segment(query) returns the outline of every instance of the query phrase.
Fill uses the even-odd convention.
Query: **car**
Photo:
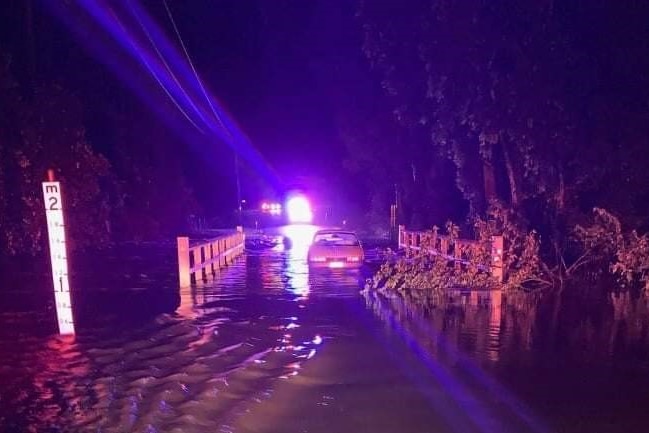
[[[352,231],[336,229],[324,229],[316,232],[314,236],[308,252],[308,262],[311,267],[321,267],[333,269],[338,268],[358,268],[363,265],[364,258],[364,254],[362,246],[356,234]]]

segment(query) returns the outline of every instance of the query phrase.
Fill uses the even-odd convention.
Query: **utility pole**
[[[394,186],[395,190],[394,204],[390,205],[390,234],[393,241],[398,237],[398,188],[396,182]]]
[[[238,225],[243,226],[242,213],[242,205],[241,188],[239,171],[239,167],[238,156],[235,150],[234,153],[234,163],[235,167],[236,187],[237,199],[238,221]]]

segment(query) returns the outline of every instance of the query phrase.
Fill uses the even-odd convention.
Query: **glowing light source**
[[[293,223],[310,223],[313,219],[313,214],[308,200],[303,196],[294,196],[289,199],[286,204],[286,208],[288,216],[289,221]]]
[[[275,203],[263,202],[261,206],[262,212],[266,213],[270,213],[272,215],[280,215],[282,211],[282,207],[280,203]]]

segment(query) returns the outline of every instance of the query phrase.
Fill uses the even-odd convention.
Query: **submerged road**
[[[76,338],[37,335],[34,330],[4,329],[0,334],[0,432],[192,432],[285,433],[300,432],[437,433],[486,433],[572,431],[591,431],[588,423],[551,430],[522,401],[525,394],[541,411],[552,412],[556,405],[542,403],[555,394],[556,386],[539,370],[522,379],[516,393],[509,391],[496,367],[501,363],[513,365],[518,355],[527,353],[532,324],[507,325],[508,317],[499,304],[482,298],[475,307],[435,312],[414,312],[399,301],[361,292],[362,273],[351,271],[310,272],[305,260],[306,247],[298,241],[300,233],[292,233],[298,240],[290,250],[250,251],[209,285],[181,292],[173,307],[151,314],[147,306],[160,302],[142,290],[110,295],[103,291],[105,308],[82,299],[78,302],[86,317]],[[19,313],[3,313],[2,320],[25,324]],[[460,295],[460,307],[472,297]],[[514,377],[522,371],[512,367],[509,371]],[[515,316],[519,322],[530,314]]]

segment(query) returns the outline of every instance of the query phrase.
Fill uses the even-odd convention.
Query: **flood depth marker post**
[[[42,183],[43,192],[46,215],[53,282],[59,334],[74,334],[75,332],[68,274],[68,265],[64,218],[60,183],[55,181],[53,171],[48,169],[48,181]]]

